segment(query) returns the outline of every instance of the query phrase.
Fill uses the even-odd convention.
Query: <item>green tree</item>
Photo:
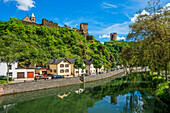
[[[79,75],[79,69],[85,70],[83,69],[87,68],[82,64],[84,64],[84,60],[82,59],[78,56],[74,62],[74,68],[77,69],[78,69],[78,77]]]
[[[116,63],[114,62],[112,62],[111,67],[111,68],[115,68],[116,67]]]
[[[9,66],[14,62],[18,60],[22,57],[26,55],[26,56],[29,55],[28,48],[27,44],[23,41],[18,39],[19,38],[15,37],[17,36],[11,33],[9,33],[0,37],[0,57],[2,61],[6,63],[7,67],[7,84],[9,81]]]
[[[93,56],[92,65],[93,63],[95,70],[96,68],[96,72],[97,74],[97,69],[100,69],[102,66],[102,61],[100,56],[99,55],[95,55]]]

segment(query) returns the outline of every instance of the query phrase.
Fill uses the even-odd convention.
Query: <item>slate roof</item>
[[[77,59],[75,58],[65,58],[72,64],[74,64],[74,61]]]
[[[92,59],[88,60],[90,59],[83,59],[85,63],[85,65],[91,65],[92,63]]]
[[[54,59],[50,60],[45,64],[57,64],[61,62],[61,61],[65,59],[66,58],[61,58],[63,59]]]
[[[72,64],[74,64],[74,61],[77,59],[75,58],[64,58],[60,59],[54,59],[50,60],[45,64],[58,64],[59,63],[65,59]],[[84,59],[83,58],[85,65],[91,65],[92,63],[92,59]],[[104,64],[103,62],[102,64]]]

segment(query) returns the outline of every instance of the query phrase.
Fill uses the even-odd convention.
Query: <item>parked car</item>
[[[98,74],[104,74],[104,72],[98,72]]]
[[[64,78],[64,76],[56,75],[52,75],[51,79],[53,79]]]
[[[90,75],[96,75],[96,73],[90,73]]]
[[[90,76],[87,74],[82,74],[82,76]]]
[[[111,69],[111,71],[114,71],[116,69]]]
[[[110,70],[105,71],[108,73],[112,71]]]
[[[37,80],[41,80],[42,79],[46,80],[50,79],[46,76],[41,75],[37,75],[37,77],[36,75],[34,79]]]

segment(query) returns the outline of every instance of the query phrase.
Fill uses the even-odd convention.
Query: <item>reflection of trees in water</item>
[[[29,112],[34,113],[32,112],[41,113],[47,113],[45,112],[54,113],[87,113],[89,107],[94,107],[95,103],[103,99],[104,97],[109,96],[111,97],[110,103],[116,106],[119,101],[116,96],[122,95],[126,96],[125,105],[124,103],[123,107],[122,112],[138,112],[136,113],[145,112],[150,112],[148,113],[157,112],[167,112],[168,108],[168,106],[160,100],[157,98],[149,96],[147,95],[152,93],[152,88],[150,84],[151,83],[138,83],[134,82],[136,80],[140,80],[142,79],[137,77],[133,77],[133,82],[127,82],[132,80],[126,77],[122,78],[119,78],[115,80],[105,83],[103,85],[92,88],[88,88],[83,92],[79,94],[77,94],[74,92],[64,94],[68,96],[63,96],[63,99],[59,98],[57,94],[56,95],[48,96],[44,98],[37,99],[19,103],[16,104],[14,109],[9,110],[9,113],[24,113]],[[129,94],[127,93],[131,93],[130,95],[126,95],[124,94]]]

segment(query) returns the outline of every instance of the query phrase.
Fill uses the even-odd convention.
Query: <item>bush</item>
[[[0,76],[0,80],[7,80],[7,77],[5,76]],[[12,81],[12,77],[9,77],[9,81]]]
[[[168,92],[169,84],[167,83],[170,83],[170,82],[163,82],[165,83],[161,83],[157,85],[155,92],[156,95],[163,99],[170,99],[170,96]]]

